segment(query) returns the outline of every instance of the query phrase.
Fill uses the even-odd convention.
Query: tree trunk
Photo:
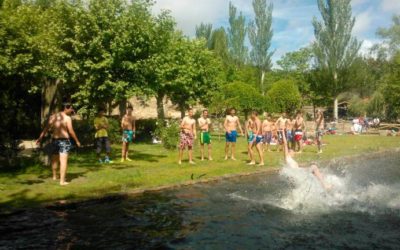
[[[119,113],[121,119],[126,113],[127,103],[127,99],[126,98],[122,99],[119,103]]]
[[[182,120],[185,116],[185,109],[182,105],[182,107],[180,107],[181,116]]]
[[[338,96],[336,96],[334,100],[334,113],[333,111],[334,115],[333,113],[334,117],[334,121],[337,122],[338,120]]]
[[[44,85],[42,89],[41,102],[41,123],[42,125],[47,121],[51,114],[52,114],[59,111],[60,110],[61,102],[61,98],[59,88],[61,81],[57,79],[53,80],[45,79],[44,81]]]
[[[265,72],[263,69],[261,72],[261,80],[260,85],[262,94],[264,97],[265,93],[264,83],[265,77]]]
[[[163,100],[164,102],[164,97],[165,95],[161,93],[158,93],[156,97],[157,107],[157,118],[160,120],[164,121],[165,119],[164,105]]]
[[[335,122],[339,121],[338,120],[338,95],[339,94],[335,93],[336,95],[334,100],[334,104],[333,117]],[[337,77],[337,72],[334,72],[334,78],[335,90],[337,87],[337,81],[338,75]]]

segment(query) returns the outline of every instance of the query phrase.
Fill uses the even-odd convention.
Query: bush
[[[179,139],[180,126],[178,121],[170,121],[166,124],[163,122],[158,122],[158,126],[155,135],[160,138],[164,147],[165,148],[169,150],[175,150],[177,147]]]
[[[293,80],[281,80],[274,83],[271,88],[267,93],[267,98],[271,110],[268,111],[275,112],[279,113],[286,112],[293,113],[301,107],[301,96],[297,86]]]

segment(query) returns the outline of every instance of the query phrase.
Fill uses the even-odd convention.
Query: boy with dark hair
[[[226,136],[225,155],[225,160],[229,160],[228,159],[229,146],[231,149],[231,158],[232,160],[236,160],[235,155],[235,147],[237,139],[237,129],[238,127],[243,137],[243,131],[238,116],[236,116],[236,110],[235,108],[231,108],[224,122],[224,128],[226,132]]]
[[[135,138],[136,128],[136,122],[135,118],[132,114],[134,108],[130,105],[129,104],[126,110],[126,113],[123,117],[121,123],[121,127],[123,131],[122,144],[122,153],[121,162],[128,161],[133,161],[128,157],[129,143],[132,143],[134,138]]]
[[[106,156],[104,160],[105,163],[112,163],[112,162],[110,158],[111,149],[110,142],[108,136],[108,131],[107,131],[109,127],[108,119],[104,116],[105,110],[102,108],[100,108],[96,117],[94,120],[94,126],[96,130],[95,138],[96,140],[96,152],[98,159],[99,163],[103,163],[103,161],[101,157],[101,152],[104,144],[104,147],[106,152]]]
[[[211,124],[211,121],[209,117],[208,119],[208,110],[203,110],[203,115],[198,120],[199,127],[201,131],[200,134],[201,154],[201,159],[203,162],[204,158],[204,152],[205,144],[209,145],[208,146],[208,158],[211,162],[212,159],[211,154],[211,137],[209,132]]]
[[[80,147],[81,145],[77,137],[73,128],[71,116],[75,111],[70,103],[63,103],[63,111],[58,113],[51,116],[47,124],[37,140],[35,144],[39,144],[50,129],[52,132],[52,154],[51,161],[53,177],[53,181],[57,179],[57,169],[59,163],[60,169],[60,185],[64,186],[70,184],[66,180],[66,176],[68,161],[68,157],[69,153],[72,148],[70,137],[75,140],[77,146]]]
[[[193,119],[194,114],[193,109],[189,107],[188,114],[188,115],[182,119],[180,126],[181,131],[180,132],[180,140],[179,155],[179,159],[178,164],[180,165],[182,164],[183,152],[186,147],[188,150],[189,160],[189,164],[196,164],[193,160],[193,147],[194,139],[196,139],[196,122],[194,118]]]

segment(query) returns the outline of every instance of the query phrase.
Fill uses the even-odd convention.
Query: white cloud
[[[153,13],[158,13],[162,10],[170,10],[172,15],[175,19],[177,23],[178,28],[184,32],[185,35],[194,36],[195,32],[195,27],[202,22],[209,23],[216,23],[220,18],[228,15],[228,6],[229,2],[225,0],[200,0],[158,0],[153,8]]]
[[[352,0],[351,3],[353,7],[365,4],[368,0]]]
[[[365,10],[367,11],[362,12],[356,16],[356,21],[353,30],[354,34],[358,36],[362,35],[365,32],[370,30],[371,24],[373,22],[374,18],[374,13],[372,9]]]
[[[398,0],[382,0],[381,5],[382,9],[387,12],[392,12],[396,13],[400,12],[400,1]]]

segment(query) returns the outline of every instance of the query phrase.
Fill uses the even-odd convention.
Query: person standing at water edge
[[[256,164],[254,156],[253,147],[256,146],[260,159],[259,167],[260,166],[264,166],[264,162],[262,148],[263,137],[262,132],[262,124],[259,118],[258,117],[258,113],[254,110],[251,114],[251,119],[253,123],[253,128],[252,126],[253,132],[253,139],[249,144],[249,149],[250,163],[247,165],[254,165]]]
[[[96,152],[98,159],[99,163],[102,163],[103,161],[101,157],[101,152],[104,144],[104,146],[106,152],[106,156],[104,160],[105,163],[113,163],[110,159],[111,148],[107,130],[109,126],[108,120],[104,115],[105,110],[103,109],[99,109],[97,116],[94,120],[94,124],[96,131],[95,137],[96,141]]]
[[[300,111],[298,111],[294,122],[294,148],[292,148],[296,151],[297,149],[299,153],[302,153],[303,143],[302,144],[303,133],[303,129],[305,129],[305,124],[304,120],[302,116],[302,112]]]
[[[288,148],[288,145],[286,136],[283,136],[284,158],[287,165],[292,168],[300,168],[298,163],[293,159],[295,153],[294,150]],[[325,190],[328,190],[332,188],[331,185],[326,184],[324,180],[324,178],[317,165],[313,163],[310,167],[310,169],[311,173],[315,176]]]
[[[198,121],[199,127],[201,131],[200,134],[201,154],[201,159],[203,162],[204,158],[204,152],[205,144],[209,145],[208,146],[208,158],[211,162],[212,158],[211,153],[211,137],[209,132],[211,124],[211,120],[208,117],[208,110],[203,110],[203,116],[198,119]]]
[[[272,151],[270,150],[270,146],[272,139],[272,125],[271,118],[267,113],[265,119],[262,124],[262,129],[264,137],[263,144],[263,151],[265,151],[265,148],[268,152]]]
[[[277,148],[277,152],[279,152],[281,147],[282,147],[283,141],[283,135],[287,134],[286,133],[286,124],[288,121],[286,112],[283,112],[281,116],[279,117],[275,123],[275,125],[277,132],[277,142],[278,144]]]
[[[226,159],[227,161],[228,157],[229,148],[231,148],[231,158],[232,160],[236,160],[235,155],[235,147],[237,139],[237,129],[238,127],[243,137],[243,131],[240,122],[239,118],[236,115],[236,110],[233,108],[231,108],[229,113],[226,117],[226,118],[224,122],[224,128],[226,132],[226,136],[225,155],[225,161]]]
[[[128,161],[132,161],[128,156],[129,144],[132,143],[134,138],[135,138],[136,128],[136,120],[134,116],[132,115],[133,109],[133,107],[129,105],[127,108],[126,113],[123,117],[121,123],[121,127],[123,131],[122,144],[122,153],[121,162]]]
[[[322,153],[322,138],[324,131],[324,116],[322,110],[317,110],[316,118],[315,122],[316,138],[318,150],[318,153]]]
[[[187,150],[188,148],[189,162],[191,164],[196,164],[193,160],[193,143],[195,138],[196,140],[196,122],[194,118],[193,117],[194,113],[192,108],[191,107],[188,111],[188,116],[184,117],[181,123],[180,128],[181,129],[180,136],[179,158],[179,162],[177,163],[182,164],[183,152],[187,146]]]
[[[77,146],[80,147],[81,145],[73,129],[72,120],[70,116],[74,111],[72,105],[68,103],[63,105],[63,111],[51,116],[47,124],[37,140],[35,144],[39,144],[50,129],[52,132],[52,151],[51,162],[52,168],[53,180],[57,180],[57,171],[58,163],[60,166],[60,185],[65,185],[70,184],[66,180],[66,176],[68,161],[68,155],[72,147],[70,136],[75,140]]]

